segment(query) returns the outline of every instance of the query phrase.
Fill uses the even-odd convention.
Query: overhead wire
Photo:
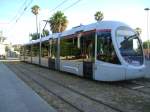
[[[58,8],[60,7],[68,1],[70,0],[65,0],[63,1],[54,8],[49,11],[49,12],[53,12],[54,11]],[[45,28],[48,22],[47,20],[42,30],[42,32]]]
[[[61,11],[65,11],[79,3],[79,2],[83,0],[77,0],[77,1],[71,4],[71,5]]]
[[[61,6],[68,1],[70,0],[65,0],[63,1],[54,8],[51,10],[50,11],[50,12],[54,11]]]
[[[83,0],[78,0],[76,1],[61,11],[65,11],[69,9],[77,4],[81,1]],[[55,10],[65,3],[66,2],[69,0],[65,0],[62,2],[53,9],[49,12],[51,12]],[[43,29],[44,30],[48,22],[47,20],[46,22]]]
[[[23,10],[17,18],[17,14],[12,20],[15,20],[15,25],[17,23],[24,14],[25,12],[33,1],[34,0],[30,0],[30,1],[27,5],[27,0],[25,0],[21,7],[20,6],[19,10],[24,6]],[[60,7],[68,1],[70,0],[64,0],[54,8],[51,10],[49,11],[52,12],[56,10],[56,9]],[[71,5],[64,9],[62,10],[65,11],[72,7],[81,1],[82,0],[78,0],[72,4]],[[46,24],[47,24],[48,21],[46,21]],[[43,29],[47,26],[45,25],[45,27]]]
[[[34,0],[30,0],[30,1],[27,5],[27,0],[25,0],[25,1],[22,6],[24,6],[23,10],[22,11],[18,17],[17,15],[13,21],[14,21],[14,22],[8,31],[9,33],[11,30],[17,23],[21,18],[27,10],[29,6],[30,6],[33,1]]]
[[[25,0],[21,6],[19,8],[15,16],[11,19],[9,23],[10,23],[17,19],[17,18],[20,13],[20,12],[23,6],[24,7],[26,4],[27,0]],[[19,14],[18,14],[18,13],[19,13]]]
[[[17,23],[24,14],[33,1],[34,0],[30,0],[30,2],[26,5],[25,6],[22,12],[18,18],[16,20]]]
[[[15,17],[14,15],[14,17],[11,21],[11,22],[14,21],[15,21],[15,22],[10,29],[11,30],[21,18],[27,10],[29,6],[30,6],[33,1],[34,0],[30,0],[30,1],[27,5],[27,0],[25,0],[22,5],[19,9],[18,14],[19,13],[20,13],[18,17],[18,15],[17,13]],[[49,12],[53,12],[54,11],[63,5],[68,1],[70,0],[64,0],[54,8],[49,11]],[[61,11],[66,11],[77,4],[81,1],[83,0],[78,0],[76,1]],[[47,20],[46,23],[44,26],[43,30],[44,30],[48,22]],[[22,7],[24,7],[22,11],[23,12],[19,12],[22,8]]]

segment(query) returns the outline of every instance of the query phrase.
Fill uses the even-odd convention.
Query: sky
[[[143,9],[147,7],[150,8],[150,1],[148,0],[1,0],[0,3],[0,31],[4,32],[3,33],[3,36],[7,37],[7,40],[14,44],[21,44],[26,43],[30,40],[29,34],[32,33],[36,32],[36,28],[35,17],[31,12],[31,7],[35,5],[36,5],[40,6],[40,10],[39,19],[41,29],[43,29],[45,22],[42,20],[48,20],[54,13],[58,11],[58,10],[63,11],[69,22],[67,29],[71,29],[72,27],[77,26],[81,24],[86,25],[95,22],[94,15],[96,11],[102,11],[104,15],[104,19],[102,20],[111,20],[120,21],[125,23],[132,27],[134,30],[137,26],[138,27],[142,29],[142,32],[141,37],[142,41],[146,41],[148,39],[147,36],[147,12]],[[47,25],[46,29],[50,29],[49,25]],[[149,22],[150,20],[150,15],[149,17]],[[150,23],[149,25],[149,30],[150,28]]]

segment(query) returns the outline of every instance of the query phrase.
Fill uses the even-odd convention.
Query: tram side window
[[[95,53],[95,32],[87,31],[89,32],[83,32],[80,36],[76,35],[72,35],[67,37],[62,38],[60,41],[60,53],[61,59],[68,60],[85,61],[94,61]]]
[[[20,56],[24,56],[24,46],[21,46],[20,49]]]
[[[55,59],[57,55],[57,39],[51,39],[50,41],[49,39],[50,49],[50,57],[51,59]]]
[[[29,45],[25,46],[25,56],[31,56],[31,47],[32,46]]]
[[[32,56],[35,57],[39,56],[39,43],[35,44],[33,44],[32,47]]]
[[[48,41],[44,41],[46,42],[42,42],[41,49],[42,47],[41,52],[41,56],[47,58],[48,58],[48,55],[49,51],[48,53],[49,48],[49,44]]]
[[[81,46],[82,56],[84,61],[89,61],[90,62],[94,61],[95,57],[95,32],[85,32],[85,34],[81,37],[80,41],[82,42],[80,42]]]
[[[80,43],[77,41],[79,41],[77,37],[75,36],[71,36],[69,37],[65,37],[60,40],[60,58],[66,60],[71,60],[82,59],[81,54],[81,50],[79,46],[76,44]]]
[[[111,34],[111,32],[109,31],[105,31],[107,32],[97,32],[97,59],[102,61],[111,63],[116,64],[120,64],[120,63],[117,56],[115,51],[114,48],[112,41]]]

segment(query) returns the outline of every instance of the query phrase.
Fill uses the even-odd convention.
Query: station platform
[[[17,77],[15,73],[14,73],[1,62],[0,63],[0,112],[56,112],[56,110],[50,106],[38,95],[30,88],[21,80]]]

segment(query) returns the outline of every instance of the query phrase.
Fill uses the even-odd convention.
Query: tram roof
[[[83,31],[81,32],[93,30],[106,29],[115,29],[120,26],[129,26],[121,22],[117,21],[98,21],[98,22],[87,25],[80,25],[72,28],[72,29],[65,31],[61,33],[57,33],[51,34],[45,37],[43,37],[41,38],[41,42],[48,40],[51,38],[57,38],[65,36],[74,34],[78,32],[79,32]],[[36,39],[38,40],[33,40],[26,44],[25,45],[35,44],[40,42],[40,39]]]
[[[60,34],[61,33],[57,33],[53,34],[43,37],[40,39],[33,40],[23,45],[29,45],[39,43],[41,40],[41,42],[49,40],[51,38],[58,38]]]
[[[93,30],[96,29],[94,30],[105,29],[115,29],[120,26],[129,26],[121,22],[117,21],[98,21],[98,22],[87,25],[80,25],[76,27],[73,27],[72,29],[62,32],[61,36],[63,37],[64,36],[71,35],[81,31],[83,31],[81,32]]]

